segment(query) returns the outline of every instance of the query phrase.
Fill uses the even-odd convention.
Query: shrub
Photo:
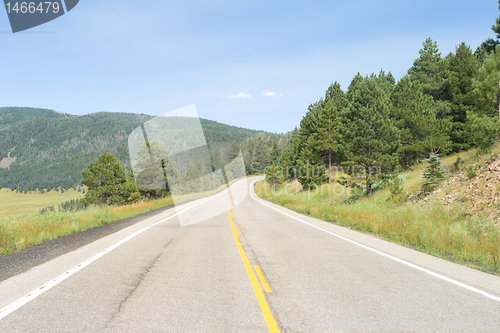
[[[424,180],[422,186],[424,193],[428,194],[435,190],[444,179],[445,171],[442,166],[441,162],[438,155],[433,154],[425,161],[430,164],[425,168],[423,172],[423,176]]]
[[[282,186],[284,179],[283,175],[280,169],[273,163],[272,166],[267,168],[266,173],[265,179],[267,183],[268,183],[272,190],[276,190],[280,188]]]
[[[477,175],[473,167],[474,166],[469,166],[469,168],[467,170],[467,177],[468,179],[472,179],[476,177]]]

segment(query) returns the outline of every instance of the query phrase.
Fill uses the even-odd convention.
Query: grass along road
[[[384,239],[422,251],[439,257],[448,259],[496,274],[500,274],[500,228],[495,220],[479,214],[468,214],[466,203],[459,203],[446,207],[440,199],[431,196],[431,200],[407,200],[399,203],[389,200],[390,192],[388,188],[378,191],[370,198],[363,197],[350,203],[344,201],[350,197],[350,191],[337,183],[327,184],[314,191],[301,191],[298,183],[286,184],[282,190],[272,192],[262,180],[256,186],[255,192],[262,198],[303,214],[353,229],[375,234]],[[465,161],[461,168],[465,169],[470,165],[481,164],[492,156],[476,157],[475,150],[443,158],[443,165],[451,167],[458,157]],[[425,165],[418,165],[411,171],[404,174],[404,193],[417,193],[422,180],[421,172]],[[492,153],[498,154],[498,145]]]

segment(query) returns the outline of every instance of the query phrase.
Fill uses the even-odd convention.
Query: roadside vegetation
[[[456,46],[455,52],[442,57],[436,42],[429,38],[424,41],[422,49],[405,76],[398,81],[389,73],[382,71],[364,77],[359,72],[344,92],[337,81],[328,87],[323,97],[309,107],[275,167],[268,169],[265,182],[261,182],[255,187],[261,197],[301,213],[355,229],[372,233],[389,240],[446,258],[466,262],[479,268],[499,272],[500,258],[500,149],[497,143],[500,135],[500,17],[492,28],[497,39],[489,38],[474,51],[464,43]],[[281,185],[281,174],[286,182]]]
[[[121,206],[92,206],[80,211],[48,211],[42,214],[39,213],[26,215],[0,215],[0,255],[7,255],[14,251],[18,251],[30,246],[39,244],[45,241],[54,239],[74,233],[84,231],[96,227],[111,223],[125,218],[132,217],[159,208],[172,205],[174,201],[169,197],[157,200],[143,201]]]
[[[176,196],[175,202],[179,203],[198,198],[217,192],[227,187],[224,179],[213,179],[211,184],[202,183],[198,172],[192,173],[193,166],[189,165],[185,170],[178,170],[169,158],[169,152],[165,149],[151,145],[152,158],[138,159],[138,165],[144,163],[142,167],[138,166],[140,183],[149,185],[148,190],[137,185],[134,176],[131,172],[127,173],[124,165],[113,155],[109,153],[102,153],[95,162],[91,162],[88,168],[82,171],[84,187],[77,190],[80,195],[75,199],[68,200],[57,205],[51,205],[41,209],[36,214],[0,214],[0,255],[6,255],[43,242],[111,223],[122,219],[139,215],[155,209],[170,206],[174,204],[168,185],[163,190],[161,185],[165,186],[168,182],[166,177],[179,179],[196,187],[196,191],[190,191]],[[160,159],[165,167],[164,171],[159,171],[152,167],[160,162],[155,159]],[[21,194],[19,190],[18,195],[39,197],[50,194]],[[52,195],[50,200],[54,200],[60,197]],[[192,183],[196,179],[200,180],[199,184]],[[63,195],[69,191],[60,189]],[[221,154],[219,163],[223,163]],[[8,195],[13,196],[11,191]]]
[[[256,186],[256,193],[262,198],[273,202],[300,213],[326,221],[376,235],[384,239],[440,257],[454,261],[496,274],[500,274],[500,201],[498,201],[500,185],[500,145],[495,145],[489,154],[477,155],[476,149],[448,156],[442,159],[442,166],[445,172],[444,178],[438,187],[426,195],[424,190],[426,186],[425,171],[429,169],[429,163],[424,163],[413,166],[411,170],[399,175],[397,185],[400,190],[394,190],[394,183],[389,183],[370,197],[356,194],[354,189],[342,185],[336,181],[346,177],[340,172],[335,172],[333,176],[335,181],[331,184],[324,184],[313,190],[304,190],[296,180],[284,184],[282,188],[272,190],[267,182],[261,181]],[[470,174],[471,168],[475,174],[471,179]]]

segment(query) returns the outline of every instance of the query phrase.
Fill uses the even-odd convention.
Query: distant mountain
[[[45,118],[58,118],[73,117],[73,116],[51,110],[45,109],[36,108],[20,107],[4,107],[0,109],[0,128],[4,127],[8,125],[27,120],[33,120]]]
[[[109,152],[115,155],[130,169],[128,149],[128,136],[133,129],[154,117],[143,114],[111,113],[97,113],[80,116],[75,116],[44,109],[7,107],[0,109],[0,188],[19,188],[23,190],[34,190],[38,188],[52,188],[60,186],[68,188],[79,183],[81,179],[81,171],[85,168],[103,152]],[[235,142],[242,144],[262,132],[227,125],[204,119],[200,119],[207,142]],[[277,137],[277,134],[265,133],[271,137]]]

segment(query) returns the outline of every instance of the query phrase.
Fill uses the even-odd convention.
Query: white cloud
[[[262,92],[262,95],[268,97],[274,97],[278,94],[275,92],[266,90],[265,92]]]
[[[281,92],[278,97],[283,97],[284,96]]]
[[[229,95],[229,98],[234,99],[246,98],[250,98],[251,96],[250,94],[246,94],[241,92],[235,95]]]

